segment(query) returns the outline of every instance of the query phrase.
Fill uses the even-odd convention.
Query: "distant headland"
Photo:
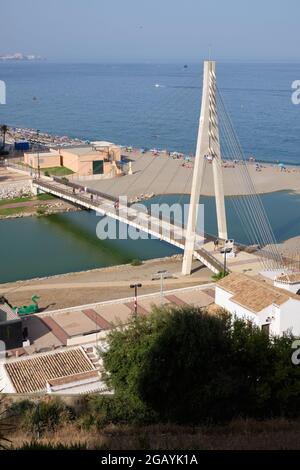
[[[33,61],[42,60],[44,59],[40,56],[35,55],[31,54],[26,54],[18,52],[17,53],[11,54],[0,54],[0,61]]]

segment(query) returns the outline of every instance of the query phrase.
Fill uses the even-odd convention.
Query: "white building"
[[[279,276],[277,276],[274,282],[274,286],[278,287],[282,289],[285,289],[296,294],[300,291],[300,273],[296,272],[296,273],[283,274]]]
[[[62,349],[55,351],[16,358],[8,358],[2,357],[0,364],[0,382],[1,392],[8,394],[15,393],[28,395],[40,393],[74,395],[92,393],[108,393],[107,388],[101,377],[99,360],[96,356],[95,348],[88,346],[84,348],[81,347]]]
[[[289,331],[296,336],[300,335],[300,296],[291,291],[273,286],[262,280],[238,273],[231,273],[216,284],[215,297],[215,303],[237,317],[252,322],[270,334],[275,335],[280,335]]]

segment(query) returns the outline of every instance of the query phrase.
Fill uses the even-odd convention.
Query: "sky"
[[[140,62],[195,62],[208,57],[210,46],[214,60],[237,61],[299,62],[299,38],[300,4],[299,0],[96,0],[10,0],[1,2],[0,54],[18,52],[40,55],[52,61]]]

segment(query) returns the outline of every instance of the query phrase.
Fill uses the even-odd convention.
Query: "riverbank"
[[[31,196],[19,197],[11,199],[4,199],[0,200],[0,220],[5,219],[33,216],[46,216],[54,214],[80,210],[77,206],[62,200],[60,200],[48,194],[41,194],[37,196]]]
[[[39,304],[42,310],[51,310],[71,307],[84,304],[132,296],[131,283],[138,282],[143,283],[139,291],[141,295],[160,291],[160,280],[155,274],[162,269],[167,271],[164,288],[169,289],[183,287],[188,287],[213,281],[212,274],[207,268],[201,267],[199,262],[193,262],[193,273],[188,277],[181,277],[182,254],[170,257],[148,260],[137,266],[127,264],[74,273],[70,273],[25,281],[12,282],[0,285],[0,296],[5,295],[12,305],[29,305],[32,295],[40,295],[40,300]]]

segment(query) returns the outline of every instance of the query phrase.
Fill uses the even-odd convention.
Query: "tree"
[[[191,306],[183,309],[157,308],[150,316],[136,319],[124,331],[114,331],[109,338],[110,347],[103,357],[105,368],[109,373],[108,382],[116,390],[116,394],[123,394],[142,402],[155,411],[162,420],[191,423],[227,415],[228,407],[225,402],[230,402],[236,383],[231,364],[230,336],[231,324],[229,316],[223,312],[220,316],[213,316]]]
[[[151,411],[158,420],[180,423],[195,424],[206,421],[219,422],[239,417],[262,418],[292,414],[292,416],[300,415],[300,367],[296,371],[290,359],[292,338],[269,338],[261,329],[237,319],[233,320],[226,312],[222,311],[217,315],[210,315],[199,308],[187,307],[178,309],[162,307],[155,309],[150,316],[133,319],[129,326],[121,330],[114,330],[109,337],[109,347],[103,355],[104,365],[107,372],[107,382],[115,391],[115,398],[122,397],[123,402],[140,410],[142,406]]]
[[[5,149],[6,135],[6,134],[8,130],[8,126],[4,124],[1,125],[2,141],[2,147],[3,151]]]

